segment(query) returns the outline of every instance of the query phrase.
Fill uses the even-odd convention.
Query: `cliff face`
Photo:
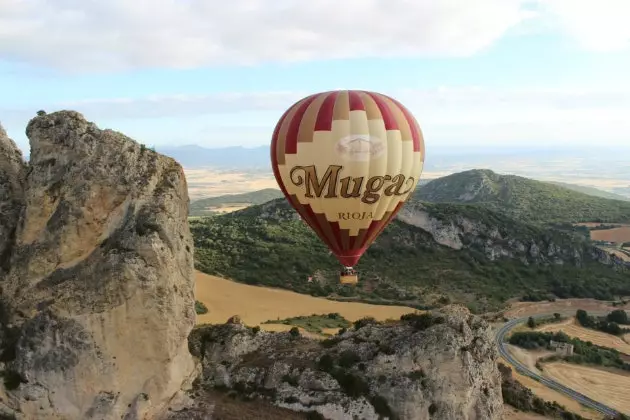
[[[0,133],[0,257],[5,269],[0,279],[4,312],[1,362],[5,385],[1,391],[4,410],[24,419],[130,419],[153,418],[194,372],[194,364],[187,347],[187,337],[195,322],[193,287],[193,246],[187,222],[188,200],[186,181],[181,167],[173,160],[149,150],[118,132],[99,129],[77,112],[63,111],[37,117],[30,121],[26,130],[31,146],[30,163],[26,166],[13,143]]]
[[[292,337],[290,333],[270,333],[254,330],[238,324],[202,327],[194,330],[190,340],[192,352],[202,359],[203,373],[199,385],[212,388],[227,388],[247,397],[267,398],[278,406],[300,411],[316,411],[328,419],[377,419],[381,418],[415,420],[437,418],[447,420],[500,419],[503,412],[500,375],[496,365],[497,354],[489,324],[460,307],[452,306],[430,315],[412,316],[402,322],[383,325],[369,324],[321,342],[300,337]],[[191,407],[187,412],[191,415],[204,408]]]
[[[15,233],[21,210],[24,204],[24,180],[26,173],[26,166],[23,160],[21,153],[13,141],[9,138],[0,124],[0,277],[8,270],[11,247],[15,238]]]
[[[535,227],[513,221],[509,224],[504,220],[493,220],[489,217],[485,220],[479,217],[467,217],[466,213],[436,215],[434,209],[444,210],[434,204],[429,205],[419,202],[410,202],[397,214],[397,219],[411,226],[417,227],[429,233],[436,243],[457,250],[464,248],[474,249],[483,253],[491,262],[503,258],[515,258],[526,264],[548,264],[581,266],[585,261],[595,261],[622,270],[630,265],[615,255],[611,255],[592,245],[577,235],[555,234],[549,229],[543,234]],[[448,209],[448,204],[439,205]]]

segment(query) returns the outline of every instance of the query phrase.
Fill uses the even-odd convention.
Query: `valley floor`
[[[412,308],[400,306],[393,306],[375,305],[351,302],[338,302],[322,298],[318,298],[285,290],[248,285],[205,274],[197,271],[196,275],[195,290],[196,299],[204,303],[210,309],[207,314],[197,315],[197,324],[210,323],[214,324],[225,323],[231,316],[238,315],[246,325],[252,326],[259,325],[263,329],[276,331],[290,329],[290,325],[274,324],[261,324],[269,320],[280,320],[291,317],[318,314],[338,313],[350,322],[367,316],[371,316],[378,320],[399,319],[401,315],[417,311]]]

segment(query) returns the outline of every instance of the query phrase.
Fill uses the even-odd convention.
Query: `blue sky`
[[[318,91],[342,88],[369,89],[392,95],[408,106],[422,125],[428,148],[587,147],[592,144],[611,149],[630,149],[630,28],[623,16],[630,16],[630,3],[626,0],[442,0],[345,0],[319,0],[310,4],[296,0],[179,0],[55,0],[3,0],[0,9],[0,122],[25,151],[29,147],[23,129],[37,110],[76,109],[103,128],[117,129],[146,144],[159,146],[193,144],[211,147],[234,145],[254,146],[267,144],[276,121],[284,109],[303,96]]]

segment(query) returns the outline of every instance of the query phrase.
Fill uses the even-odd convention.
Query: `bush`
[[[289,331],[290,335],[293,337],[298,337],[300,336],[300,332],[298,328],[296,327],[292,327]]]
[[[621,309],[617,310],[615,310],[608,314],[607,317],[608,321],[613,322],[618,324],[622,324],[626,325],[630,324],[630,320],[626,311]]]
[[[348,372],[342,371],[338,371],[334,376],[346,394],[347,395],[353,398],[357,398],[361,396],[367,395],[369,392],[369,387],[367,383],[360,377]]]
[[[354,326],[355,330],[358,330],[365,326],[370,325],[377,324],[377,321],[372,317],[364,317],[354,322]]]
[[[361,359],[357,353],[351,350],[346,350],[341,353],[339,360],[339,366],[346,368],[349,368],[361,360]]]
[[[318,367],[321,371],[330,373],[333,370],[334,366],[334,361],[332,357],[328,354],[323,354],[320,358],[318,362]]]
[[[208,313],[209,311],[205,304],[203,302],[199,301],[195,301],[195,310],[196,314],[200,315]]]
[[[416,330],[424,330],[434,325],[441,324],[445,322],[444,318],[434,316],[429,313],[425,313],[419,314],[415,313],[403,314],[400,319],[405,322],[409,323]]]
[[[532,329],[536,327],[536,323],[533,317],[529,316],[531,317],[528,318],[527,325],[530,329]]]

